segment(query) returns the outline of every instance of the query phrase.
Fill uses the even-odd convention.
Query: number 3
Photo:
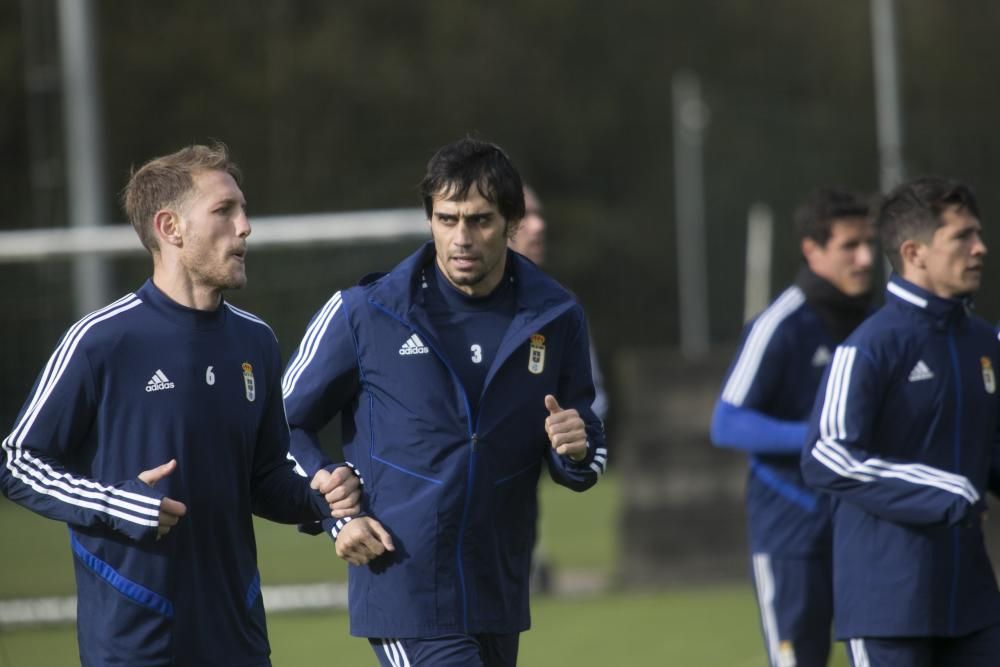
[[[471,359],[474,363],[479,364],[482,360],[482,347],[478,344],[473,344],[470,349],[471,349],[472,355]]]
[[[215,376],[213,372],[213,366],[208,366],[206,370],[205,380],[207,385],[214,385],[215,381]]]

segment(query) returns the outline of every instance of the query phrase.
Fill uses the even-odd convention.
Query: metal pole
[[[66,147],[69,222],[71,227],[96,227],[107,219],[103,201],[103,155],[100,137],[99,93],[94,55],[95,47],[93,33],[93,4],[91,0],[58,0],[59,28],[64,97],[64,115]],[[78,315],[95,310],[109,301],[109,277],[106,263],[100,257],[84,256],[73,259],[73,287],[74,307]]]
[[[709,319],[707,293],[707,264],[705,234],[702,137],[708,121],[707,109],[701,96],[699,79],[692,72],[680,71],[673,76],[672,82],[674,165],[680,328],[680,345],[682,354],[687,360],[703,359],[709,352]]]
[[[768,306],[770,290],[770,276],[774,219],[772,210],[768,205],[759,202],[752,205],[749,210],[747,224],[747,238],[745,268],[744,323]]]
[[[880,188],[884,194],[903,181],[904,177],[902,123],[900,101],[900,91],[897,48],[895,0],[871,0],[872,45],[878,146],[880,165]]]

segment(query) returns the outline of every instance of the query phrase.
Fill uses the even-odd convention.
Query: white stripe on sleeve
[[[800,288],[793,286],[784,291],[757,319],[752,327],[734,368],[722,392],[722,400],[735,406],[742,405],[752,385],[768,345],[774,333],[782,321],[797,310],[805,301],[804,294]]]
[[[107,306],[86,316],[71,327],[50,358],[25,412],[13,431],[1,444],[7,456],[5,464],[13,477],[40,494],[49,496],[69,504],[102,512],[140,525],[151,526],[158,525],[160,499],[125,491],[64,472],[57,472],[52,467],[23,449],[23,444],[37,418],[65,371],[81,340],[94,325],[141,305],[142,301],[132,293]]]
[[[337,291],[326,303],[319,314],[308,327],[295,357],[288,366],[282,381],[283,396],[287,398],[294,390],[296,384],[302,373],[313,359],[319,346],[319,342],[325,333],[331,320],[338,311],[342,303],[341,292]]]
[[[841,441],[847,437],[846,415],[853,367],[857,354],[857,348],[852,346],[841,346],[836,350],[826,388],[820,419],[820,437],[811,450],[812,457],[838,475],[867,483],[881,479],[895,478],[914,484],[934,487],[964,497],[970,504],[978,501],[979,493],[966,477],[919,463],[893,463],[874,457],[862,461],[854,457]]]

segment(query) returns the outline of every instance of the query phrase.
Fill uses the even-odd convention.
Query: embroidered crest
[[[545,336],[536,333],[530,337],[530,343],[528,369],[532,374],[540,374],[544,371],[545,351]]]
[[[244,362],[242,365],[245,390],[245,394],[248,401],[253,402],[255,399],[255,381],[252,366],[249,362]]]
[[[796,658],[793,643],[788,640],[782,640],[779,645],[779,664],[794,666],[796,663]]]
[[[983,380],[985,389],[990,394],[994,394],[996,390],[995,376],[990,358],[987,355],[980,358],[981,363]]]

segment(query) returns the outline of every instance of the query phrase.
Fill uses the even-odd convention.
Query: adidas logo
[[[151,392],[164,390],[174,388],[174,383],[169,380],[159,368],[149,381],[145,387],[145,392]]]
[[[403,344],[399,350],[399,355],[404,356],[422,354],[427,354],[430,352],[429,348],[425,345],[418,335],[414,333]]]
[[[814,367],[824,367],[829,363],[832,357],[829,349],[825,345],[821,345],[816,349],[811,361],[811,365]]]
[[[934,374],[925,363],[924,361],[919,360],[909,374],[908,379],[911,382],[915,382],[932,379]]]

